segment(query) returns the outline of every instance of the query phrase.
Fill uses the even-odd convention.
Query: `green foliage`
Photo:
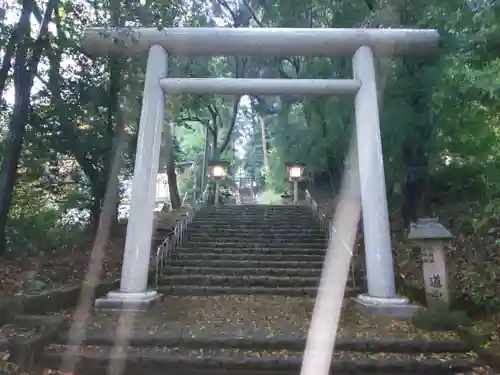
[[[465,164],[459,164],[449,165],[437,171],[431,175],[432,190],[437,195],[434,199],[445,200],[439,203],[453,203],[465,200],[472,200],[483,201],[488,199],[488,176],[484,175],[485,170],[484,165],[479,165],[475,163],[469,163]]]
[[[431,331],[452,331],[457,329],[458,327],[471,325],[471,321],[465,312],[457,310],[453,311],[450,311],[449,307],[444,301],[435,301],[427,308],[419,310],[412,318],[412,322],[415,327]]]
[[[280,204],[282,201],[281,195],[272,190],[266,190],[258,194],[257,201],[261,204]]]
[[[460,293],[467,296],[466,304],[470,304],[484,314],[490,315],[500,312],[500,298],[497,293],[498,287],[498,270],[500,266],[500,234],[499,229],[500,201],[496,199],[485,199],[476,201],[468,201],[458,205],[451,211],[447,212],[453,219],[450,224],[454,232],[458,233],[455,248],[455,260],[452,264],[451,276]]]
[[[274,149],[269,152],[269,170],[265,177],[266,186],[271,188],[278,192],[285,189],[290,183],[285,181],[287,177],[286,172],[285,163],[288,162],[286,159],[282,159],[278,154],[277,150]]]
[[[34,293],[39,292],[46,288],[46,284],[42,281],[38,280],[26,280],[23,284],[23,289],[28,293]]]
[[[71,247],[81,240],[83,232],[82,227],[76,224],[69,225],[62,222],[60,211],[48,209],[39,212],[35,215],[24,215],[17,217],[12,217],[9,222],[8,232],[9,244],[9,250],[17,255],[31,255],[39,253],[49,253],[66,249]]]
[[[46,253],[72,247],[81,237],[84,228],[81,221],[64,222],[63,218],[65,205],[75,206],[76,201],[71,202],[71,197],[77,195],[75,191],[69,190],[56,195],[50,190],[43,186],[38,186],[40,181],[29,182],[24,179],[16,185],[14,196],[14,203],[10,213],[10,218],[8,228],[8,249],[12,255],[32,255],[38,253]],[[66,200],[64,205],[59,205],[54,202],[57,198]]]
[[[453,219],[453,229],[460,247],[475,253],[475,258],[454,257],[461,270],[453,270],[452,277],[460,289],[491,311],[500,303],[494,293],[498,288],[497,276],[499,247],[500,133],[500,59],[497,52],[500,34],[498,5],[473,10],[462,1],[372,2],[358,0],[338,2],[319,0],[308,2],[293,0],[228,2],[231,12],[219,0],[224,20],[229,28],[249,24],[255,27],[426,27],[440,30],[442,40],[439,58],[427,61],[405,58],[377,60],[377,72],[380,91],[381,127],[389,198],[396,217],[400,205],[412,198],[407,183],[422,180],[432,211]],[[137,2],[91,2],[80,0],[61,2],[59,16],[52,24],[57,28],[45,47],[36,85],[32,90],[31,115],[25,136],[8,228],[10,253],[48,252],[74,243],[83,231],[81,224],[64,222],[62,214],[72,209],[80,213],[89,208],[99,213],[109,173],[109,165],[117,126],[118,102],[126,102],[124,114],[128,137],[121,179],[128,179],[132,173],[146,57],[123,59],[112,57],[91,59],[80,50],[80,38],[85,28],[98,25],[112,26],[123,25],[156,27],[195,26],[211,27],[216,24],[205,1],[160,1],[142,6]],[[243,98],[184,95],[167,99],[168,120],[175,123],[175,161],[202,164],[207,127],[212,151],[209,157],[227,159],[242,176],[267,187],[261,198],[268,202],[282,201],[278,194],[291,187],[285,179],[285,162],[300,161],[320,180],[339,184],[352,131],[353,119],[352,98],[298,97],[288,96]],[[350,58],[291,58],[175,57],[169,62],[170,75],[195,77],[349,78],[353,75]],[[13,15],[0,25],[0,45],[2,60],[16,21],[18,4],[4,6]],[[11,98],[0,106],[0,153],[4,150],[13,103]],[[180,195],[191,194],[201,171],[179,176]],[[251,7],[256,19],[242,20]],[[6,81],[6,89],[13,89],[11,71]],[[46,3],[37,0],[42,11]]]

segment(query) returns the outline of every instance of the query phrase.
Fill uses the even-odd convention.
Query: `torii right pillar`
[[[357,305],[362,312],[379,315],[400,316],[411,316],[416,310],[416,306],[410,305],[408,299],[396,296],[394,265],[393,261],[387,200],[381,138],[374,57],[372,50],[366,46],[362,46],[355,53],[353,59],[354,79],[361,81],[361,86],[355,97],[355,112],[357,147],[364,236],[366,265],[367,287],[367,294],[358,295]]]

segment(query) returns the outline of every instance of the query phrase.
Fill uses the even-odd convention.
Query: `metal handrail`
[[[183,242],[184,236],[189,224],[191,224],[195,214],[202,206],[205,201],[208,194],[208,186],[202,194],[199,200],[197,200],[195,204],[186,214],[181,220],[176,223],[172,233],[169,234],[158,248],[156,252],[156,260],[155,283],[157,287],[162,276],[165,268],[172,255]]]
[[[328,220],[326,213],[319,207],[317,203],[311,195],[308,190],[305,190],[306,200],[306,201],[312,210],[313,210],[317,217],[320,223],[320,226],[323,232],[326,232],[328,236],[329,234],[330,224],[330,220]]]
[[[168,254],[170,247],[171,237],[171,233],[162,243],[158,248],[156,254],[155,284],[157,287],[161,276],[163,276],[163,270],[165,266],[166,254]]]
[[[194,211],[198,211],[201,207],[207,200],[209,193],[210,188],[209,185],[207,185],[204,190],[202,194],[198,200],[196,200],[194,207]]]
[[[186,192],[183,197],[181,205],[183,206],[184,205],[188,195],[188,192]]]
[[[334,232],[335,230],[331,221],[328,217],[326,213],[321,209],[308,190],[305,190],[306,201],[317,217],[320,223],[321,230],[328,236],[328,239],[330,239],[332,229]],[[354,289],[356,286],[354,265],[351,260],[350,268],[351,278]]]
[[[192,163],[188,170],[191,174],[190,176],[194,176],[195,182],[196,180],[196,169],[197,165],[193,162]],[[186,191],[183,197],[181,205],[184,206],[186,200],[189,194],[189,191]],[[195,171],[195,173],[192,172]]]

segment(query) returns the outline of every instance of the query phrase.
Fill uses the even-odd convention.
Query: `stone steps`
[[[324,255],[316,255],[272,254],[253,254],[248,253],[234,254],[191,253],[184,253],[180,252],[172,256],[174,260],[181,261],[204,260],[207,264],[214,260],[237,261],[246,261],[250,260],[267,262],[268,261],[295,261],[299,262],[324,261]]]
[[[311,219],[307,219],[308,223],[303,219],[296,219],[280,220],[276,218],[250,218],[241,218],[239,219],[231,218],[231,215],[227,215],[230,217],[222,218],[213,218],[209,217],[202,219],[204,220],[203,224],[206,224],[206,222],[210,222],[214,226],[230,225],[231,221],[233,221],[239,225],[250,226],[254,225],[258,227],[264,226],[271,227],[278,225],[285,227],[295,226],[302,227],[306,227],[311,228],[312,226],[310,221]],[[193,221],[192,226],[196,226],[203,222],[199,220]],[[319,222],[317,222],[317,226],[319,229]]]
[[[212,224],[195,225],[191,224],[187,231],[188,234],[195,233],[209,233],[214,235],[225,234],[235,234],[252,235],[256,233],[272,233],[282,235],[288,235],[291,233],[306,233],[320,236],[325,236],[325,233],[316,226],[278,226],[258,225],[246,226],[235,223],[232,225],[225,225],[215,226]]]
[[[180,248],[172,255],[161,282],[161,291],[167,295],[188,296],[245,295],[259,294],[294,296],[307,296],[312,297],[316,295],[327,245],[327,236],[319,229],[319,224],[307,207],[285,206],[256,206],[228,206],[206,209],[196,215]],[[347,287],[348,296],[353,291]]]
[[[304,288],[311,287],[317,287],[319,284],[319,276],[284,276],[262,275],[244,275],[240,276],[228,275],[200,274],[196,275],[190,274],[188,275],[170,275],[164,276],[161,280],[161,284],[172,286],[182,285],[189,286],[193,285],[202,287],[207,286],[245,287],[267,287],[265,288],[296,287]]]
[[[133,332],[124,343],[109,331],[115,331],[111,325],[102,329],[90,329],[77,348],[69,343],[69,333],[63,330],[55,333],[50,341],[25,352],[36,354],[37,365],[49,368],[60,368],[68,349],[77,349],[71,355],[77,366],[72,373],[76,375],[107,374],[110,367],[123,360],[127,365],[124,374],[140,375],[138,364],[142,365],[141,369],[149,374],[160,374],[159,365],[168,366],[168,374],[196,374],[200,375],[231,374],[264,374],[269,375],[298,373],[299,366],[306,341],[306,333],[280,333],[276,336],[269,337],[265,334],[254,334],[247,337],[241,337],[233,332],[222,336],[214,335],[210,329],[199,333],[194,337],[185,332],[168,329],[164,331],[146,332]],[[370,374],[409,374],[414,375],[427,373],[452,374],[470,370],[481,363],[464,354],[470,350],[458,340],[422,340],[351,338],[338,337],[336,341],[331,370],[346,374],[363,374],[358,366],[364,371],[370,369]],[[447,360],[439,360],[441,355]],[[154,365],[159,366],[156,373]]]
[[[291,228],[298,228],[319,229],[319,221],[315,219],[301,220],[298,223],[292,220],[291,222],[286,220],[270,220],[260,219],[250,220],[245,223],[240,220],[220,220],[215,222],[208,219],[202,220],[198,218],[194,218],[189,228],[205,228],[203,229],[212,228],[236,228],[234,229],[242,228],[246,228],[248,222],[251,223],[254,228],[271,228],[287,230]]]
[[[219,243],[228,240],[239,242],[254,242],[255,240],[264,241],[275,242],[288,241],[308,243],[311,242],[317,242],[328,243],[327,238],[322,234],[295,233],[291,232],[289,233],[277,234],[270,232],[264,232],[242,233],[241,235],[235,232],[230,233],[226,232],[207,232],[203,233],[197,232],[188,232],[184,237],[185,241],[189,241],[194,243],[210,241]]]
[[[236,215],[240,218],[249,217],[261,217],[274,218],[280,220],[286,220],[292,218],[298,218],[309,219],[314,217],[314,214],[311,212],[305,211],[301,211],[291,212],[278,212],[255,212],[248,211],[244,212],[230,211],[225,212],[221,211],[213,211],[215,212],[203,211],[199,212],[197,218],[215,217],[220,218],[227,217],[232,215]]]
[[[239,217],[250,216],[261,216],[285,218],[290,217],[312,217],[314,214],[306,208],[285,211],[285,210],[270,211],[248,210],[244,211],[235,209],[226,210],[222,208],[211,210],[204,210],[199,212],[200,217],[212,216],[216,216],[221,217],[225,215],[238,215]]]
[[[203,212],[207,213],[212,212],[218,213],[227,212],[235,212],[239,213],[246,212],[262,212],[266,213],[275,212],[283,212],[287,213],[291,212],[295,212],[308,213],[308,207],[304,205],[289,205],[285,204],[277,205],[270,205],[250,204],[242,205],[234,204],[232,205],[226,205],[215,207],[206,207]]]
[[[202,241],[208,238],[212,239],[215,235],[217,239],[224,238],[237,238],[243,240],[250,240],[255,238],[272,240],[277,239],[302,239],[306,242],[317,240],[325,241],[326,239],[325,235],[318,231],[309,231],[279,232],[277,233],[271,230],[265,231],[243,231],[239,233],[235,231],[221,231],[217,232],[203,231],[205,232],[197,231],[188,231],[187,235],[190,240],[195,241],[199,240]]]
[[[326,252],[325,248],[288,248],[284,247],[280,248],[275,247],[269,248],[251,248],[241,247],[227,248],[207,247],[209,248],[201,247],[184,247],[180,250],[183,254],[192,253],[203,253],[210,252],[213,254],[241,254],[245,253],[254,254],[275,254],[298,255],[319,255],[324,256]]]
[[[234,375],[299,375],[302,364],[302,357],[301,353],[294,352],[276,357],[271,355],[252,355],[252,352],[245,353],[234,351],[228,354],[212,351],[206,355],[186,355],[166,354],[159,348],[138,351],[125,348],[123,352],[114,353],[99,347],[85,349],[69,356],[63,352],[45,352],[40,359],[42,366],[49,368],[60,368],[63,358],[77,364],[72,374],[82,375],[91,373],[95,375],[107,374],[111,365],[119,363],[124,365],[122,375],[136,375],[140,374],[157,375],[165,374],[167,368],[169,375],[213,375],[217,374]],[[406,356],[401,359],[392,358],[386,359],[382,357],[373,359],[353,356],[346,353],[345,357],[333,360],[330,370],[332,374],[356,374],[363,375],[372,374],[383,375],[409,374],[413,375],[432,374],[448,375],[470,371],[474,366],[474,362],[465,360],[443,361],[436,359],[420,358],[423,356]]]
[[[315,220],[315,216],[311,213],[286,213],[288,214],[280,213],[247,213],[227,212],[221,213],[217,212],[213,213],[207,212],[199,212],[194,219],[196,223],[208,219],[218,221],[223,221],[227,219],[232,217],[236,217],[242,221],[264,220],[282,222],[294,222],[301,221],[307,223]]]
[[[213,211],[205,210],[199,212],[199,217],[222,217],[227,216],[236,215],[241,218],[242,217],[250,216],[259,217],[274,217],[280,219],[285,219],[295,217],[309,218],[314,217],[314,214],[306,209],[300,209],[302,210],[290,211],[289,212],[283,211],[273,211],[269,212],[261,211],[242,211],[230,210],[226,211],[218,210]]]
[[[327,236],[320,228],[319,224],[314,226],[306,225],[289,225],[277,226],[273,224],[268,224],[263,221],[259,221],[258,223],[243,225],[235,222],[234,225],[218,225],[213,223],[205,226],[196,226],[192,224],[188,229],[187,233],[203,233],[207,232],[221,234],[227,233],[250,234],[263,232],[264,233],[274,233],[285,236],[294,233],[305,233],[315,235]]]
[[[197,214],[197,218],[216,217],[220,218],[227,217],[232,215],[236,215],[240,218],[249,217],[262,217],[275,218],[281,220],[285,220],[291,218],[297,218],[297,217],[310,219],[314,216],[313,212],[302,209],[301,210],[291,211],[288,212],[284,211],[272,211],[268,212],[264,211],[243,211],[229,210],[225,211],[219,210],[212,211],[206,210],[201,211]]]
[[[274,213],[287,213],[285,214],[296,213],[306,214],[310,213],[309,208],[305,205],[300,205],[296,206],[290,205],[254,205],[248,204],[242,205],[235,204],[231,205],[226,205],[206,207],[204,208],[203,213],[215,213],[219,214],[224,213],[230,213],[235,212],[241,214],[250,212],[257,213],[269,214]]]
[[[211,259],[208,263],[206,259],[200,259],[198,256],[187,259],[177,260],[175,258],[170,261],[170,267],[205,267],[207,266],[221,268],[257,268],[261,269],[268,268],[285,268],[308,269],[322,269],[323,265],[323,259],[319,260],[303,262],[305,261],[287,260],[270,260],[266,259],[262,260],[228,259]]]
[[[223,336],[215,336],[209,331],[195,336],[195,337],[168,330],[167,332],[145,334],[141,333],[132,336],[127,344],[131,346],[144,348],[153,347],[165,348],[174,347],[181,347],[189,349],[228,349],[243,350],[270,351],[285,350],[291,352],[303,352],[307,337],[305,333],[280,333],[276,336],[268,336],[264,334],[254,334],[244,337],[230,333]],[[350,351],[360,353],[389,353],[410,354],[465,353],[469,352],[468,346],[459,340],[453,339],[417,339],[409,340],[402,338],[386,338],[382,339],[338,337],[335,343],[335,352],[342,352]],[[82,344],[86,346],[96,346],[109,347],[117,344],[115,338],[100,330],[96,332],[88,332]],[[68,331],[58,333],[54,344],[67,344],[69,337]]]
[[[276,233],[284,235],[287,235],[291,233],[309,233],[327,236],[327,234],[319,229],[319,224],[314,226],[302,225],[272,225],[257,223],[250,225],[241,225],[237,223],[232,224],[226,224],[222,225],[212,224],[197,225],[191,224],[186,233],[210,233],[216,235],[227,233],[233,233],[237,234],[242,233]]]
[[[258,275],[277,276],[287,276],[289,277],[298,276],[319,277],[322,273],[320,268],[313,269],[309,268],[237,268],[226,267],[228,268],[220,267],[197,267],[185,266],[183,267],[170,267],[168,271],[172,275],[197,275],[208,274],[215,275],[238,276]]]
[[[161,291],[167,295],[213,296],[220,295],[277,295],[314,297],[317,292],[327,241],[310,211],[306,208],[285,206],[276,208],[261,206],[226,206],[205,210],[197,215],[189,228],[182,245],[172,257],[161,283]],[[347,290],[348,295],[353,291]]]
[[[258,286],[254,287],[250,286],[243,286],[239,287],[235,286],[209,286],[187,285],[160,285],[157,290],[165,295],[174,296],[217,296],[240,295],[252,296],[257,295],[288,296],[286,297],[315,297],[319,288],[316,287],[288,287],[276,286],[268,287]],[[346,296],[349,297],[356,295],[358,291],[354,291],[351,287],[346,288]]]
[[[272,241],[266,240],[260,241],[257,239],[248,240],[235,238],[221,239],[219,243],[215,237],[214,239],[202,241],[185,241],[177,252],[182,253],[182,247],[197,248],[205,248],[210,249],[219,248],[235,248],[239,247],[249,249],[268,248],[289,248],[324,249],[328,246],[328,242],[326,240],[313,240],[309,242],[298,242],[291,239],[289,240],[285,238],[281,240],[276,240]]]
[[[318,245],[323,248],[327,246],[327,242],[326,238],[308,236],[306,235],[296,235],[277,237],[262,236],[256,235],[252,237],[228,236],[211,236],[189,235],[188,234],[187,241],[193,244],[199,244],[199,246],[209,243],[215,245],[232,243],[238,246],[245,246],[249,241],[255,246],[264,247],[268,245],[267,247],[287,247],[295,244],[306,247],[310,244],[314,245]],[[284,246],[280,245],[282,244],[287,244]]]
[[[166,372],[170,375],[299,375],[307,330],[320,280],[327,243],[326,235],[319,231],[319,224],[305,207],[285,206],[275,207],[255,206],[227,206],[205,209],[195,217],[182,244],[169,259],[158,289],[166,298],[155,307],[163,305],[151,318],[151,323],[137,325],[144,335],[143,342],[133,338],[124,345],[123,351],[110,349],[116,344],[113,328],[106,335],[100,323],[94,327],[105,339],[90,341],[81,346],[74,359],[78,359],[74,375],[103,375],[108,373],[110,364],[121,363],[124,369],[123,375],[160,375]],[[436,374],[449,375],[470,370],[475,364],[462,356],[468,349],[454,345],[430,349],[426,343],[404,346],[408,341],[389,347],[379,343],[383,340],[378,337],[372,342],[353,345],[342,343],[342,337],[338,339],[330,373],[369,375]],[[41,357],[45,367],[59,368],[62,356],[60,352],[47,350]],[[358,294],[349,280],[345,292],[346,298]],[[439,353],[449,351],[445,361],[434,355],[434,351]],[[286,340],[274,340],[276,335],[288,335]],[[298,219],[289,219],[291,214],[299,215]]]
[[[316,214],[310,213],[309,212],[304,214],[297,213],[291,214],[280,213],[270,214],[249,214],[227,213],[222,214],[220,213],[215,213],[211,214],[205,213],[200,213],[194,218],[195,222],[201,222],[208,218],[213,219],[217,219],[221,221],[226,218],[236,217],[241,220],[254,220],[261,219],[271,221],[275,220],[277,223],[284,222],[288,222],[301,221],[306,224],[309,223],[309,225],[313,224],[318,220]]]

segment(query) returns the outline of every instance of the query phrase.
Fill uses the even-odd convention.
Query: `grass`
[[[261,193],[257,195],[256,199],[259,204],[280,204],[282,201],[281,195],[271,190],[266,190]]]

